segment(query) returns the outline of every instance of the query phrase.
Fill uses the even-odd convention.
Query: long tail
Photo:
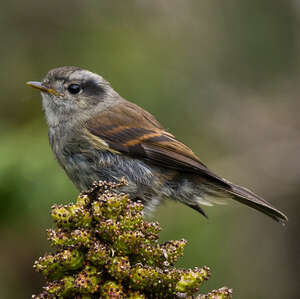
[[[231,189],[226,189],[226,193],[228,193],[232,195],[233,199],[251,207],[265,214],[284,225],[287,223],[288,219],[286,215],[274,207],[268,202],[262,198],[251,191],[243,187],[236,185],[233,184],[227,181],[225,181],[229,184],[230,188]]]

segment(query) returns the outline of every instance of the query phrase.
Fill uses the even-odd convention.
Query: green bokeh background
[[[121,95],[150,111],[174,134],[192,148],[207,165],[218,174],[255,190],[288,214],[290,220],[287,227],[283,227],[257,212],[235,203],[206,209],[210,220],[205,219],[194,211],[179,204],[169,202],[159,208],[152,217],[163,225],[162,240],[184,238],[189,242],[185,255],[179,264],[186,267],[209,265],[212,270],[212,277],[203,288],[202,292],[225,285],[234,288],[234,298],[252,299],[299,298],[299,265],[300,159],[299,47],[300,37],[299,29],[300,7],[298,1],[245,0],[241,1],[154,0],[124,1],[57,1],[12,0],[1,3],[0,13],[0,91],[0,233],[1,237],[0,256],[0,298],[27,298],[40,291],[44,280],[32,270],[33,261],[49,249],[45,229],[53,225],[49,215],[50,206],[55,203],[65,203],[75,199],[77,192],[53,158],[47,139],[47,129],[41,107],[40,94],[24,86],[26,81],[39,80],[52,68],[64,65],[77,65],[103,75]]]

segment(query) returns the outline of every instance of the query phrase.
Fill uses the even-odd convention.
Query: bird
[[[37,89],[41,92],[43,108],[48,126],[48,132],[49,142],[56,159],[79,191],[87,190],[97,181],[119,182],[124,179],[127,183],[121,191],[128,194],[132,200],[142,202],[148,210],[153,210],[159,203],[169,199],[180,202],[192,208],[207,217],[203,207],[234,200],[260,211],[283,225],[288,221],[288,217],[270,203],[247,188],[234,184],[211,171],[206,165],[202,163],[194,152],[165,129],[154,116],[137,105],[121,97],[102,76],[79,67],[71,66],[63,66],[50,70],[41,82],[35,81],[26,82],[29,86]]]

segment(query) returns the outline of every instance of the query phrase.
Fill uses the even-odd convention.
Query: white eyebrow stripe
[[[72,73],[69,78],[71,80],[93,80],[97,83],[100,84],[105,81],[104,80],[101,76],[86,70],[77,70]]]

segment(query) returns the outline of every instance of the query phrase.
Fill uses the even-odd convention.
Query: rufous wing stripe
[[[139,144],[144,141],[152,138],[161,136],[162,134],[159,132],[154,132],[156,133],[151,133],[143,135],[136,139],[132,140],[129,141],[124,144],[124,146],[134,146],[138,144]]]

